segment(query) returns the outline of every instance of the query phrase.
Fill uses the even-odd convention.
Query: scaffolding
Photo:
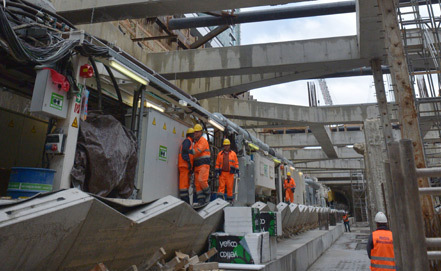
[[[409,69],[411,84],[414,89],[414,95],[420,99],[415,99],[417,108],[420,126],[420,131],[423,139],[424,153],[428,168],[441,165],[432,163],[433,153],[441,151],[441,105],[440,101],[441,73],[441,45],[440,32],[441,18],[439,15],[441,8],[440,0],[411,0],[407,2],[400,2],[398,13],[399,21],[403,38],[404,48]],[[428,132],[437,134],[438,140],[425,141],[424,137]]]
[[[351,187],[353,206],[353,215],[357,222],[363,222],[367,221],[367,196],[366,181],[363,172],[356,171],[358,172],[351,172],[350,176],[351,182]]]

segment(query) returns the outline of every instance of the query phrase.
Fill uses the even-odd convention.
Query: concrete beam
[[[308,73],[308,79],[312,71],[317,71],[330,73],[335,73],[335,67],[344,66],[344,70],[365,66],[369,64],[368,59],[360,59],[357,36],[338,37],[309,40],[281,42],[274,43],[214,48],[148,54],[145,64],[168,79],[182,79],[223,76],[284,72],[288,71],[299,74]]]
[[[351,180],[337,180],[327,181],[323,181],[319,180],[320,183],[326,185],[351,185]]]
[[[284,4],[305,1],[307,0],[227,0],[223,1],[213,0],[104,0],[93,0],[95,1],[85,0],[74,1],[66,0],[52,0],[53,3],[58,13],[70,21],[75,24],[86,23],[113,21],[125,19],[130,19],[152,17],[181,14],[223,10],[259,6]]]
[[[336,160],[331,160],[315,161],[309,162],[293,163],[295,164],[295,168],[301,170],[305,169],[338,170],[360,170],[364,169],[364,163],[363,159],[334,159]]]
[[[206,99],[201,103],[209,112],[220,112],[225,116],[232,119],[273,122],[280,123],[283,119],[286,127],[292,127],[296,125],[303,126],[311,125],[315,123],[324,125],[339,124],[363,123],[366,118],[378,118],[378,110],[375,104],[342,105],[338,106],[314,107],[309,107],[281,104],[244,100],[222,98]],[[390,104],[392,114],[391,119],[395,119],[393,106]]]
[[[310,128],[313,134],[316,138],[322,148],[322,150],[326,155],[329,159],[338,158],[337,154],[333,146],[329,136],[330,132],[330,128],[319,124],[312,124],[311,123]]]
[[[317,171],[309,172],[305,170],[302,172],[307,172],[307,175],[310,177],[314,177],[318,179],[319,181],[322,179],[346,179],[351,177],[350,171],[322,171],[324,172]]]
[[[259,134],[258,137],[260,139],[270,146],[274,148],[299,148],[315,146],[320,146],[315,136],[310,133],[296,133],[294,134]],[[355,143],[363,143],[365,140],[363,131],[348,131],[346,132],[331,132],[330,137],[331,141],[334,146],[344,146],[351,145]]]
[[[297,161],[309,161],[326,160],[330,159],[325,153],[322,149],[300,149],[298,150],[286,150],[282,151],[283,156],[290,160]],[[341,147],[336,147],[335,149],[337,157],[344,159],[359,159],[363,158],[363,156],[355,152],[353,148]]]
[[[196,78],[184,79],[173,81],[177,86],[185,90],[196,98],[200,100],[224,95],[228,95],[242,93],[246,91],[258,88],[305,79],[310,79],[328,76],[331,74],[329,69],[317,69],[306,71],[301,73],[283,72],[272,72],[261,74],[255,74],[237,75],[216,77]],[[348,61],[347,65],[342,63],[339,65],[334,67],[332,74],[345,71],[352,68],[353,64]]]
[[[356,3],[356,14],[357,32],[358,40],[360,48],[360,54],[362,58],[368,57],[372,59],[377,58],[386,61],[385,54],[384,33],[382,23],[382,18],[378,11],[378,5],[377,0],[357,0]]]
[[[258,138],[273,148],[301,148],[308,147],[319,146],[318,141],[312,133],[277,134],[259,133],[257,135]],[[337,147],[352,145],[355,143],[365,143],[364,131],[347,131],[345,132],[331,132],[330,137],[332,144]],[[429,131],[424,138],[424,142],[441,141],[437,131]],[[393,130],[393,135],[394,139],[401,139],[400,130]],[[240,121],[234,121],[238,123],[243,123]],[[272,126],[272,128],[277,128],[277,126]]]

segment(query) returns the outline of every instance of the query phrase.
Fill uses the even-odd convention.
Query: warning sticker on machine
[[[78,128],[78,122],[77,117],[75,117],[72,124],[72,127],[77,128]]]
[[[64,99],[64,97],[63,96],[56,93],[53,93],[51,94],[50,107],[61,111],[63,107]]]
[[[167,147],[160,145],[159,148],[159,157],[158,159],[162,161],[167,161]]]

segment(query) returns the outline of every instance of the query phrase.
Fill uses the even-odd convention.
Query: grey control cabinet
[[[138,167],[136,184],[140,191],[139,198],[146,202],[151,201],[170,195],[178,197],[178,157],[180,145],[185,138],[185,134],[188,127],[185,123],[175,120],[153,109],[149,108],[143,118]]]
[[[64,91],[58,88],[58,86],[52,82],[51,74],[50,70],[47,69],[37,70],[37,74],[34,87],[30,110],[30,112],[42,113],[50,117],[65,119],[67,116],[68,105],[67,96],[67,92]]]

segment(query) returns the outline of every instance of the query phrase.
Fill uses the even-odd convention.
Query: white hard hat
[[[382,212],[378,212],[375,217],[374,221],[377,223],[387,223],[387,219],[386,215]]]

